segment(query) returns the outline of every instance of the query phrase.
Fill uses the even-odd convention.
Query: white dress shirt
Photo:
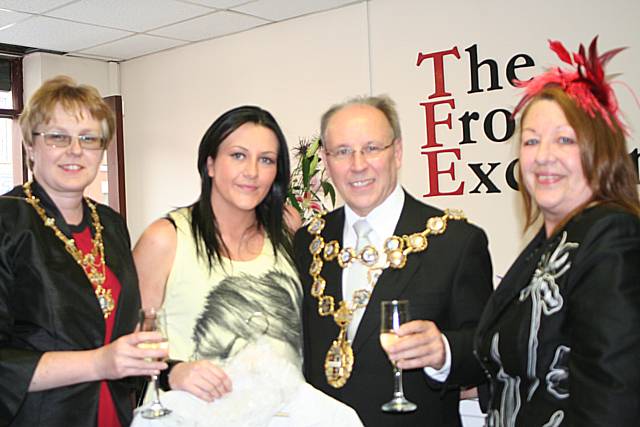
[[[353,225],[357,220],[365,219],[370,225],[373,231],[368,236],[371,244],[375,246],[380,256],[385,256],[383,249],[384,240],[393,235],[404,205],[405,195],[403,190],[399,184],[393,191],[380,205],[376,207],[365,217],[361,217],[354,212],[348,205],[345,205],[345,223],[343,229],[343,247],[350,247],[355,248],[357,243],[357,238]],[[445,350],[445,362],[442,368],[438,370],[430,367],[425,367],[424,372],[434,380],[444,382],[447,378],[450,371],[451,363],[450,347],[447,338],[442,334]],[[359,325],[363,313],[365,309],[363,308],[356,311],[352,321]],[[350,267],[345,267],[342,273],[342,283],[346,282]],[[343,291],[343,299],[346,301],[351,301],[353,295],[344,295]]]

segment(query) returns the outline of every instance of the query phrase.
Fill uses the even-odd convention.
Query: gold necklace
[[[335,322],[340,329],[338,336],[329,349],[325,358],[324,369],[328,384],[335,388],[341,388],[350,377],[354,362],[354,356],[350,341],[346,337],[346,331],[357,309],[366,307],[372,292],[364,288],[354,291],[351,301],[341,300],[336,311],[333,296],[323,294],[327,283],[321,274],[324,263],[336,259],[341,268],[345,268],[354,262],[359,262],[369,268],[367,278],[369,285],[373,289],[379,277],[386,268],[402,269],[406,264],[408,254],[425,251],[428,246],[428,236],[444,234],[449,220],[467,220],[462,210],[446,209],[444,215],[429,218],[423,231],[401,236],[392,236],[386,239],[383,245],[386,258],[383,264],[378,264],[380,258],[375,246],[367,245],[358,253],[350,247],[340,249],[340,243],[336,240],[325,243],[321,234],[326,222],[322,217],[326,212],[315,215],[306,230],[314,237],[309,246],[309,251],[313,258],[308,272],[313,279],[310,292],[318,301],[318,312],[320,316],[333,316]]]
[[[47,216],[45,210],[40,204],[40,200],[34,196],[31,191],[31,180],[23,185],[23,190],[26,196],[26,201],[32,206],[43,221],[45,226],[51,228],[56,236],[63,242],[66,250],[80,266],[94,289],[95,294],[105,319],[111,315],[115,307],[113,296],[111,290],[103,287],[106,277],[105,271],[104,250],[102,235],[103,226],[101,225],[99,216],[95,206],[87,197],[85,200],[90,209],[91,213],[92,223],[95,230],[95,237],[91,239],[93,244],[91,252],[84,254],[76,245],[74,239],[66,237],[55,224],[55,219]]]

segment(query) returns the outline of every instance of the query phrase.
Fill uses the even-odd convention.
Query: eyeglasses
[[[58,148],[65,148],[70,146],[73,142],[74,136],[67,134],[55,132],[33,132],[32,136],[42,136],[46,145]],[[91,135],[78,135],[74,137],[78,139],[80,145],[83,149],[96,150],[104,148],[105,138],[101,136]]]
[[[345,161],[354,158],[356,152],[360,152],[365,159],[373,159],[379,156],[383,152],[394,144],[397,140],[393,139],[388,145],[381,145],[374,143],[370,143],[359,149],[355,149],[347,146],[337,148],[336,150],[329,150],[325,149],[325,153],[336,161]]]

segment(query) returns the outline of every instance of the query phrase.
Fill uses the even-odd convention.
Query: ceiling
[[[333,9],[366,0],[72,0],[0,0],[0,44],[15,45],[83,57],[114,61],[124,61],[157,52],[247,30],[300,16]]]

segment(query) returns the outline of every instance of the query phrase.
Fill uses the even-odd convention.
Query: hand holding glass
[[[145,342],[138,344],[138,348],[151,349],[168,349],[168,343],[166,323],[166,316],[164,310],[153,308],[144,308],[139,311],[139,331],[159,331],[162,335],[163,339],[159,341]],[[141,414],[143,418],[153,419],[162,417],[171,413],[171,410],[164,407],[160,401],[158,381],[158,376],[153,374],[152,378],[154,390],[154,399],[148,408],[144,409]]]
[[[381,345],[385,351],[399,339],[396,333],[401,324],[408,322],[410,320],[409,309],[409,302],[406,300],[394,300],[392,301],[383,301],[381,304],[381,315],[380,338]],[[386,412],[410,412],[417,410],[417,405],[407,400],[404,395],[402,381],[402,370],[392,361],[394,373],[394,391],[392,400],[382,405],[381,409]]]

